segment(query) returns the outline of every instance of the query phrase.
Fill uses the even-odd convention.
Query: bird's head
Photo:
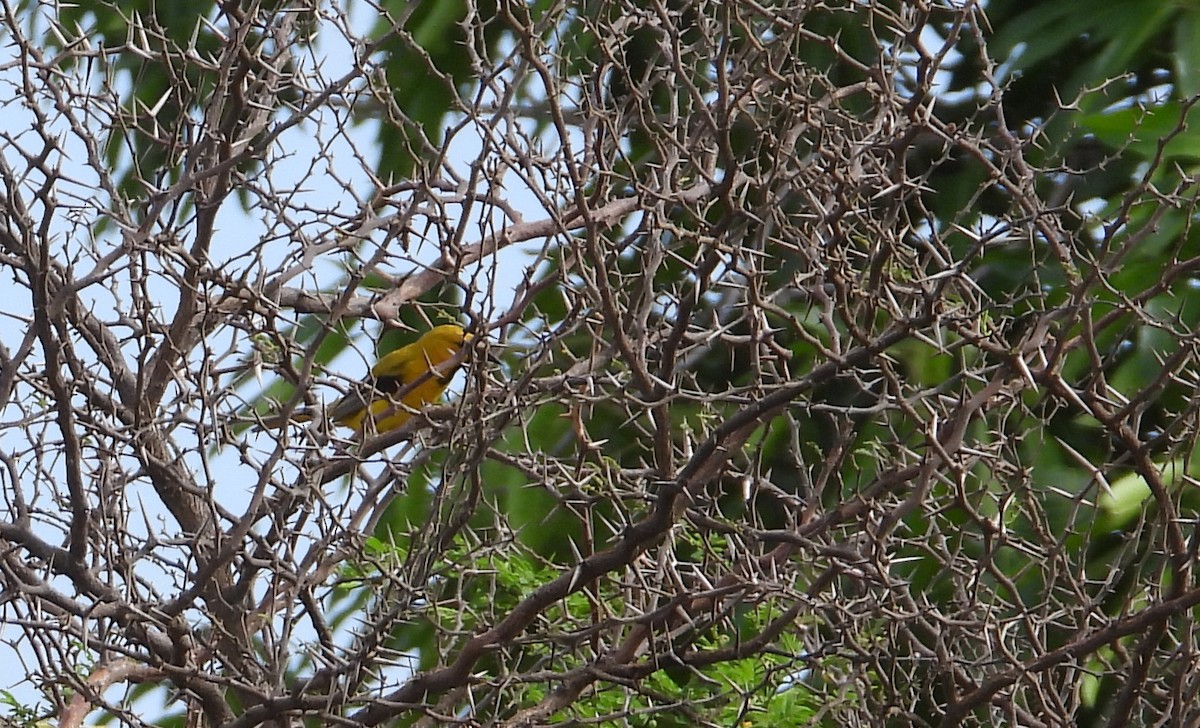
[[[459,324],[443,324],[432,328],[421,337],[422,341],[434,346],[450,348],[457,350],[474,340],[474,335],[466,331]]]

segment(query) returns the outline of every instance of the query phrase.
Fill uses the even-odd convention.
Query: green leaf
[[[1107,145],[1117,149],[1126,149],[1144,158],[1153,158],[1158,152],[1160,142],[1170,136],[1163,151],[1165,158],[1189,158],[1200,159],[1200,129],[1192,130],[1187,123],[1200,118],[1193,116],[1194,109],[1189,109],[1185,117],[1184,106],[1174,101],[1151,107],[1132,107],[1083,115],[1080,124]]]
[[[1142,514],[1144,509],[1152,499],[1152,490],[1145,477],[1140,473],[1132,472],[1117,479],[1110,484],[1110,488],[1099,499],[1100,515],[1095,530],[1102,533],[1127,527]],[[1183,474],[1183,460],[1175,459],[1162,466],[1159,472],[1161,480],[1169,486]]]
[[[1175,37],[1173,58],[1175,69],[1175,81],[1178,94],[1183,98],[1189,98],[1200,94],[1200,6],[1193,4],[1185,6],[1175,27]]]

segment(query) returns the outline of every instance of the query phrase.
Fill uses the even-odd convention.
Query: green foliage
[[[0,718],[0,724],[8,728],[46,728],[52,724],[48,720],[41,720],[39,712],[21,702],[10,692],[6,690],[0,690],[0,704],[6,708],[6,715]]]

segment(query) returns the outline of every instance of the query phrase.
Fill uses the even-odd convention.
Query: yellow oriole
[[[414,412],[437,400],[445,390],[457,368],[460,352],[475,338],[456,323],[433,327],[414,342],[384,355],[372,368],[369,379],[352,389],[328,410],[328,418],[335,423],[355,430],[382,433],[397,429],[405,424]],[[296,411],[293,421],[304,422],[312,419],[313,413],[307,410]]]

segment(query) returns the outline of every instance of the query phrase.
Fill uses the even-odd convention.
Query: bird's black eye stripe
[[[399,393],[404,387],[405,383],[401,378],[393,376],[378,377],[374,381],[374,389],[376,393],[389,396]]]

